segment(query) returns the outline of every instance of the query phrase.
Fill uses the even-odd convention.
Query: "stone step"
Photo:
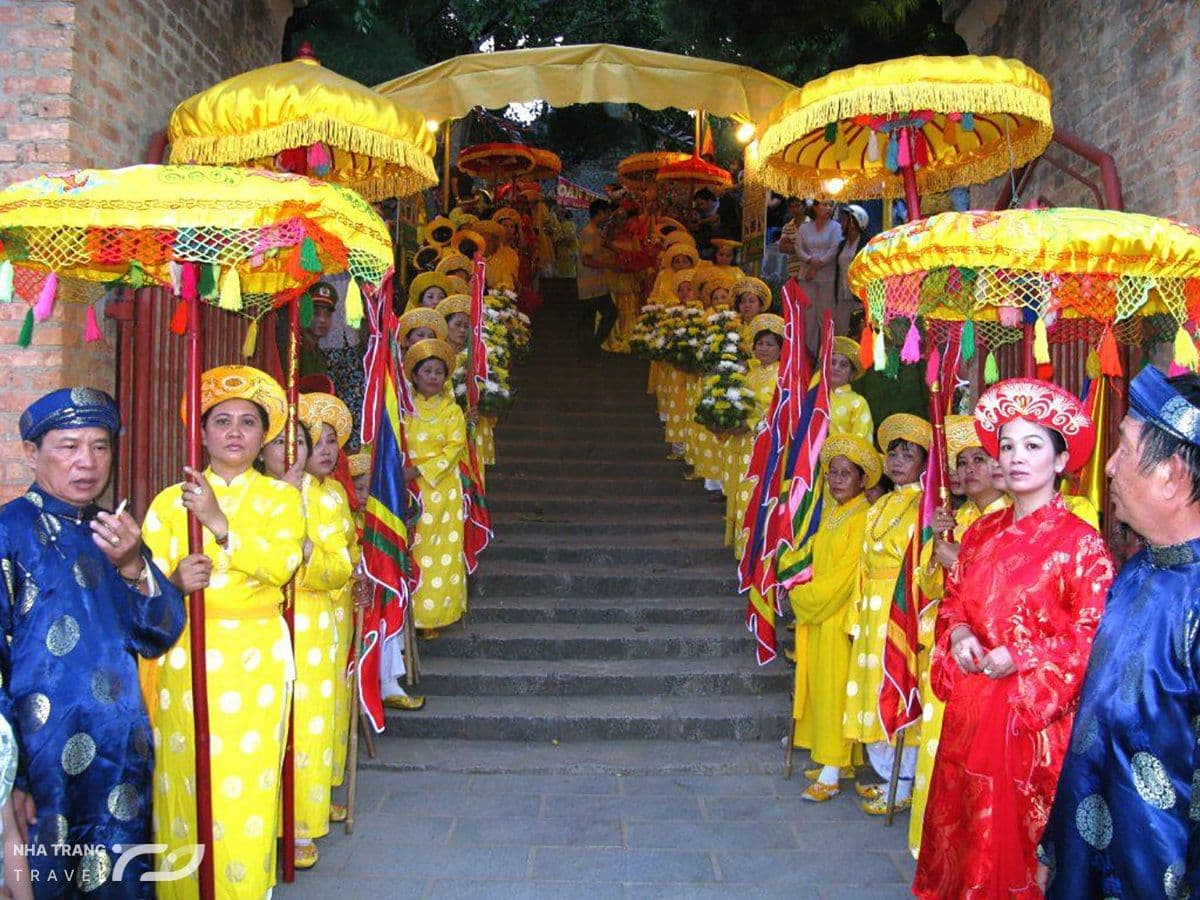
[[[555,476],[572,477],[589,476],[628,479],[658,478],[670,480],[678,479],[684,469],[682,461],[666,460],[665,444],[662,453],[659,457],[625,460],[603,459],[522,459],[509,452],[502,453],[497,465],[488,468],[488,477],[502,483],[510,479],[518,479],[530,476]],[[501,450],[507,450],[501,442]]]
[[[581,537],[604,541],[613,536],[640,537],[646,542],[668,542],[682,531],[710,535],[719,543],[723,538],[723,504],[709,504],[707,509],[689,513],[656,516],[651,520],[631,520],[619,514],[601,515],[577,514],[570,518],[493,510],[492,518],[498,534],[502,533],[512,537],[525,536],[549,541],[561,537]],[[725,547],[725,552],[732,554],[730,547]]]
[[[713,552],[721,550],[721,536],[713,531],[706,540],[685,542],[679,537],[652,542],[615,536],[607,539],[580,539],[564,534],[553,540],[523,538],[506,535],[495,540],[488,552],[508,562],[550,564],[560,566],[619,566],[623,568],[644,564],[654,564],[675,567],[703,566],[713,562]]]
[[[403,728],[405,712],[397,725],[375,739],[379,754],[373,760],[363,754],[359,769],[399,772],[512,773],[527,775],[660,775],[664,776],[763,775],[778,777],[783,769],[783,751],[778,740],[677,742],[665,748],[662,741],[583,741],[530,743],[522,741],[446,740],[396,736]],[[803,770],[809,755],[803,751],[797,751],[795,767]]]
[[[682,475],[683,469],[677,470],[672,477],[642,477],[623,479],[616,479],[612,477],[583,475],[569,476],[550,471],[542,473],[536,470],[532,473],[521,477],[514,482],[523,494],[531,494],[547,498],[557,498],[564,497],[584,499],[621,497],[627,494],[634,495],[641,499],[687,497],[704,490],[702,484],[694,479],[685,481]],[[502,481],[496,489],[502,497],[506,483]]]
[[[632,569],[615,566],[593,566],[575,565],[570,567],[512,562],[494,557],[478,569],[472,579],[472,595],[482,597],[491,595],[558,596],[570,595],[620,597],[658,596],[677,591],[683,595],[731,593],[735,590],[736,571],[734,566],[721,563],[685,567],[648,563]]]
[[[493,597],[473,599],[470,609],[470,622],[474,625],[487,622],[502,623],[554,623],[604,625],[619,623],[630,624],[656,624],[727,625],[742,623],[745,611],[745,599],[730,593],[708,597],[703,596],[623,599],[578,597],[530,597],[522,595],[509,597]]]
[[[577,461],[592,460],[615,464],[627,459],[634,461],[663,461],[669,450],[664,440],[648,439],[613,444],[597,438],[550,440],[525,439],[517,440],[505,435],[501,431],[497,438],[498,457],[503,464],[535,465],[542,461],[551,460]]]
[[[498,426],[498,432],[507,440],[536,440],[551,441],[568,440],[574,442],[593,440],[622,445],[628,442],[641,442],[657,438],[663,428],[657,418],[646,417],[641,422],[626,424],[609,424],[592,421],[556,421],[549,418],[541,423],[505,421]]]
[[[432,657],[422,667],[419,692],[432,696],[530,696],[634,696],[701,696],[757,694],[769,691],[786,691],[791,683],[792,671],[782,666],[758,667],[753,659],[747,656],[704,659],[670,659],[625,661],[603,660],[567,660],[550,663],[539,660],[488,660]]]
[[[466,626],[445,630],[436,640],[419,642],[419,652],[422,658],[443,657],[520,660],[566,660],[573,659],[626,660],[736,656],[751,658],[754,653],[754,638],[741,624],[734,622],[727,625],[614,623],[602,626],[570,623],[510,623],[474,622],[469,611]]]
[[[403,739],[436,737],[444,739],[524,741],[528,742],[618,740],[697,741],[726,740],[751,741],[778,739],[785,731],[791,711],[785,695],[720,697],[677,697],[655,695],[636,697],[587,697],[535,696],[481,698],[475,697],[440,697],[429,701],[423,710],[415,712],[387,712],[387,728]]]
[[[720,521],[720,505],[708,501],[702,488],[697,488],[693,496],[678,496],[666,498],[625,497],[620,495],[597,498],[546,497],[542,495],[513,491],[489,482],[487,495],[489,506],[493,514],[502,513],[506,515],[529,515],[554,518],[578,518],[595,515],[602,517],[625,515],[632,519],[666,516],[673,517],[690,512],[715,523]]]

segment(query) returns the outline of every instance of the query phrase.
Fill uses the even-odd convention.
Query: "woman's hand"
[[[184,557],[170,576],[171,581],[183,594],[189,594],[206,588],[210,581],[212,569],[212,560],[201,552]]]
[[[960,549],[960,544],[954,542],[946,541],[939,538],[934,541],[933,559],[945,569],[949,569],[956,563]]]
[[[473,407],[467,411],[465,417],[467,422],[473,426],[478,424],[480,416],[479,411],[477,407]]]
[[[416,480],[420,474],[419,468],[415,466],[405,466],[403,469],[404,480],[407,482]]]
[[[368,608],[371,604],[374,595],[373,584],[363,573],[357,573],[353,576],[352,589],[352,594],[356,607],[363,609]]]
[[[966,625],[960,625],[955,628],[951,635],[951,653],[961,671],[967,674],[974,674],[981,671],[979,663],[986,655],[979,641]]]
[[[950,510],[943,507],[935,510],[932,522],[933,528],[935,532],[939,533],[951,532],[955,529],[957,522],[953,514]]]
[[[303,478],[305,467],[303,461],[298,459],[284,474],[282,480],[296,488],[298,490],[302,490]]]
[[[193,513],[201,523],[219,539],[228,536],[228,522],[218,503],[215,493],[203,473],[185,465],[184,471],[190,480],[186,480],[182,486],[182,503],[186,510]]]
[[[999,679],[1015,673],[1016,667],[1011,655],[1006,647],[1002,646],[993,649],[984,656],[981,662],[980,669],[985,676],[994,679]]]

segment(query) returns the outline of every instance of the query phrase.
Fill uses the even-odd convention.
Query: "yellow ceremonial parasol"
[[[760,173],[766,185],[781,194],[842,200],[905,196],[911,219],[919,217],[919,195],[986,181],[1038,157],[1052,139],[1051,90],[1043,77],[1017,60],[977,56],[943,57],[916,56],[835,71],[796,90],[773,110],[759,143]]]
[[[501,182],[528,176],[535,168],[537,164],[531,148],[519,144],[498,142],[493,142],[462,148],[459,153],[457,163],[459,169],[470,175],[488,180],[493,186]]]
[[[392,247],[384,224],[361,196],[343,188],[298,176],[241,168],[146,165],[114,170],[78,170],[44,175],[0,190],[0,300],[12,300],[14,293],[30,304],[21,340],[27,345],[34,321],[50,317],[60,283],[171,287],[181,298],[171,328],[188,336],[185,409],[188,466],[201,470],[200,407],[201,342],[199,305],[202,300],[254,318],[273,305],[293,300],[323,274],[350,273],[346,302],[349,319],[363,316],[361,288],[374,296],[392,272]],[[190,595],[189,614],[196,745],[197,838],[204,848],[198,870],[200,897],[213,897],[211,790],[203,590]],[[289,360],[289,442],[294,444],[297,399],[295,371],[296,349],[294,339]],[[290,754],[285,761],[284,810],[285,852],[292,847]],[[189,554],[202,551],[200,522],[188,513]],[[298,329],[299,303],[291,302],[293,337]],[[96,326],[93,309],[89,309],[89,332]]]
[[[531,147],[529,148],[534,160],[534,168],[527,172],[522,177],[534,182],[557,177],[561,173],[562,167],[561,159],[552,151],[540,148]]]
[[[620,183],[628,190],[639,193],[647,190],[655,184],[655,177],[660,169],[668,164],[684,162],[690,158],[691,154],[675,151],[655,151],[635,154],[624,158],[618,164],[617,172]]]
[[[1115,341],[1173,338],[1176,365],[1194,369],[1198,363],[1194,335],[1200,320],[1200,229],[1171,220],[1133,213],[1079,208],[1049,208],[941,214],[891,229],[873,238],[858,254],[847,272],[852,290],[864,303],[877,343],[886,324],[897,316],[910,320],[910,339],[917,340],[916,323],[919,318],[935,341],[950,328],[962,328],[964,356],[981,340],[990,350],[1018,339],[1032,325],[1034,355],[1040,365],[1048,362],[1047,342],[1098,341],[1102,374],[1120,374]],[[878,342],[874,351],[864,348],[880,365]]]
[[[252,166],[314,177],[352,188],[371,201],[409,195],[438,183],[432,159],[437,144],[424,116],[367,87],[322,67],[305,43],[296,59],[239,74],[187,99],[174,110],[168,128],[172,162]]]

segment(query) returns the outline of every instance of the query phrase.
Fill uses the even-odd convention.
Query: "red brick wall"
[[[1053,89],[1053,114],[1055,123],[1114,156],[1122,183],[1126,209],[1200,223],[1200,193],[1195,186],[1200,167],[1200,121],[1195,114],[1195,100],[1200,90],[1200,11],[1193,0],[945,0],[945,12],[972,52],[1018,58],[1044,75]],[[1024,200],[1043,194],[1057,205],[1097,205],[1093,195],[1074,181],[1042,164]],[[1052,145],[1050,155],[1099,179],[1090,164]],[[973,192],[973,201],[991,206],[999,192],[995,185]]]
[[[279,61],[284,23],[293,9],[293,0],[155,0],[0,0],[0,186],[66,166],[114,167],[143,162],[149,137],[166,126],[171,109],[186,97],[238,72]],[[0,501],[10,498],[29,482],[17,438],[17,421],[22,410],[41,393],[66,385],[83,384],[114,390],[116,330],[113,322],[104,323],[106,342],[87,345],[83,342],[84,307],[61,302],[52,319],[36,326],[32,347],[24,351],[14,345],[26,310],[23,303],[0,306]]]

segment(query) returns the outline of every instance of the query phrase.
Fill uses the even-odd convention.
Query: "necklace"
[[[823,518],[822,527],[827,527],[831,530],[835,529],[859,510],[861,503],[862,495],[860,494],[846,504],[837,506],[827,520]]]
[[[881,533],[878,529],[878,519],[871,525],[870,534],[873,543],[881,542],[884,536],[900,523],[908,514],[921,495],[919,491],[912,493],[912,496],[905,501],[900,511],[887,525]]]

